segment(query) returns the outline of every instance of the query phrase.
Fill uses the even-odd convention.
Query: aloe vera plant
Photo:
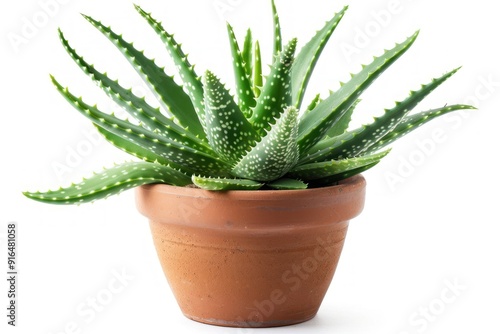
[[[241,48],[231,25],[227,25],[235,77],[235,97],[214,73],[207,71],[200,77],[179,44],[160,22],[140,7],[135,5],[137,11],[158,35],[175,64],[180,85],[159,66],[108,26],[88,16],[82,16],[113,43],[126,58],[158,98],[161,108],[154,108],[145,100],[95,68],[70,45],[63,32],[59,30],[60,39],[68,54],[89,77],[137,122],[132,122],[101,111],[96,105],[88,104],[51,76],[52,81],[59,92],[73,107],[92,122],[100,133],[113,145],[141,160],[137,162],[128,162],[99,173],[67,188],[44,192],[25,192],[26,196],[35,200],[57,204],[75,204],[94,201],[143,184],[162,183],[178,186],[195,185],[206,190],[246,190],[271,189],[288,190],[327,186],[367,170],[380,162],[389,152],[388,145],[420,126],[440,116],[461,109],[474,109],[466,105],[451,105],[410,115],[411,111],[428,95],[458,70],[453,70],[411,92],[405,100],[398,102],[370,124],[354,129],[349,128],[351,117],[364,91],[387,69],[410,48],[418,36],[418,32],[377,57],[338,89],[323,98],[318,94],[305,108],[303,102],[307,86],[320,55],[346,11],[347,6],[325,24],[300,51],[296,52],[298,41],[294,38],[284,46],[277,7],[272,0],[274,23],[273,55],[269,73],[264,76],[259,41],[253,41],[252,31],[248,31]]]

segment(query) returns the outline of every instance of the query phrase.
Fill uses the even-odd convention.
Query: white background
[[[497,167],[500,82],[499,18],[493,1],[481,0],[472,1],[390,0],[363,1],[277,0],[286,41],[296,35],[303,43],[346,3],[351,6],[319,63],[308,96],[317,91],[324,95],[377,54],[421,29],[417,42],[364,96],[357,122],[362,122],[405,97],[409,90],[463,64],[463,69],[415,110],[424,110],[448,104],[474,103],[480,110],[454,115],[434,122],[396,144],[392,153],[376,168],[364,174],[369,182],[365,211],[352,222],[338,271],[316,319],[294,327],[262,330],[258,333],[380,333],[389,334],[440,333],[499,333],[500,297],[498,187]],[[39,1],[30,0],[6,2],[0,12],[1,42],[2,125],[0,130],[2,153],[2,200],[0,222],[1,262],[6,263],[5,233],[8,221],[19,224],[19,326],[8,333],[252,333],[252,330],[225,329],[197,324],[182,317],[157,261],[146,219],[135,211],[133,191],[89,206],[63,207],[44,205],[24,199],[20,191],[53,188],[128,158],[103,141],[89,141],[85,133],[93,133],[92,126],[66,103],[52,87],[48,74],[53,73],[63,84],[109,111],[116,108],[73,63],[59,43],[56,28],[60,25],[73,45],[90,62],[139,93],[144,93],[144,85],[115,48],[79,15],[81,11],[104,21],[169,69],[171,65],[157,38],[128,1],[62,0],[45,15]],[[263,47],[264,59],[270,59],[272,30],[269,0],[204,0],[162,1],[142,0],[137,2],[158,17],[183,45],[200,74],[209,67],[232,86],[231,65],[224,20],[231,21],[240,37],[251,24]],[[125,272],[128,278],[100,311],[92,315],[86,302],[105,293],[117,272]],[[454,302],[443,303],[441,295],[450,283],[461,286],[456,294],[448,293]],[[34,20],[40,27],[23,37],[23,27]],[[2,278],[0,304],[5,310],[7,286]],[[13,36],[25,38],[19,46],[12,43]],[[0,315],[2,332],[7,328],[5,315]],[[431,307],[427,320],[418,313]],[[390,16],[379,15],[392,9]]]

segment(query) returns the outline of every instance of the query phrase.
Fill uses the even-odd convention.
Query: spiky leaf
[[[238,104],[241,110],[245,113],[246,117],[251,117],[251,108],[255,107],[255,98],[250,78],[252,72],[247,72],[242,54],[241,54],[237,40],[232,27],[228,22],[227,26],[230,44],[233,60],[234,73],[235,75],[236,91],[238,99]]]
[[[193,175],[195,172],[181,165],[172,162],[162,156],[140,146],[129,140],[126,140],[119,136],[105,129],[94,124],[95,127],[100,134],[111,144],[117,148],[135,157],[147,162],[154,163],[158,163],[167,166],[169,166],[184,173],[188,175]]]
[[[256,190],[262,187],[264,183],[260,183],[252,180],[242,179],[215,178],[203,177],[192,175],[192,182],[198,187],[206,190],[217,191],[242,190]]]
[[[457,110],[476,110],[477,108],[467,105],[451,105],[440,108],[430,110],[405,117],[394,129],[366,151],[367,153],[376,152],[422,126],[434,119]]]
[[[308,151],[308,153],[299,159],[299,165],[301,165],[315,162],[319,162],[332,159],[334,158],[327,159],[333,155],[330,153],[336,151],[338,147],[351,140],[352,140],[357,133],[356,131],[360,131],[360,129],[356,129],[355,131],[346,132],[341,135],[330,138],[331,137],[326,138],[321,141]]]
[[[228,91],[216,76],[208,70],[204,76],[206,121],[208,133],[207,134],[210,145],[218,154],[231,164],[238,162],[241,158],[255,143],[259,137]]]
[[[350,131],[351,136],[347,134],[341,138],[344,141],[339,145],[335,145],[333,142],[338,142],[337,139],[328,140],[320,146],[328,146],[327,150],[322,150],[320,156],[316,152],[314,160],[309,159],[309,161],[317,161],[333,159],[343,159],[358,156],[375,144],[382,138],[393,130],[411,110],[434,90],[458,71],[458,68],[438,78],[434,79],[428,84],[423,86],[417,91],[411,91],[407,99],[401,102],[397,102],[393,108],[386,111],[381,117],[377,117],[371,124],[363,126],[357,129]],[[330,146],[327,142],[331,142]]]
[[[164,158],[164,157],[142,147],[129,140],[127,140],[101,127],[94,124],[95,127],[100,134],[110,143],[114,146],[127,153],[147,162],[155,163],[154,162],[164,165],[170,165],[172,162]]]
[[[327,131],[326,136],[334,138],[335,137],[341,135],[346,132],[348,128],[352,118],[354,111],[357,106],[361,101],[360,98],[353,103],[350,107],[338,120],[338,121],[333,124],[331,128]]]
[[[319,179],[310,181],[308,186],[311,188],[321,187],[325,187],[333,185],[337,182],[351,177],[362,173],[372,168],[377,165],[381,161],[377,161],[377,162],[363,166],[363,167],[353,169],[348,171],[344,173],[337,174],[329,177]]]
[[[245,37],[244,44],[242,52],[243,64],[244,62],[245,70],[247,75],[251,75],[253,71],[252,64],[253,66],[253,40],[252,33],[251,29],[248,29]]]
[[[174,79],[166,74],[163,68],[161,68],[152,60],[146,57],[143,52],[136,49],[132,44],[125,41],[121,36],[117,34],[108,27],[104,26],[101,22],[95,20],[89,16],[84,15],[84,17],[116,46],[133,66],[143,79],[158,95],[158,99],[163,106],[172,113],[183,127],[187,129],[192,133],[201,138],[205,138],[205,133],[190,98],[184,91],[182,87],[175,83]]]
[[[88,179],[84,179],[81,183],[73,185],[67,188],[60,188],[59,190],[43,192],[23,192],[25,196],[38,201],[53,204],[78,204],[90,202],[117,194],[129,189],[145,184],[162,183],[178,186],[185,186],[191,183],[191,178],[180,172],[167,166],[144,162],[129,162],[117,166],[94,175]]]
[[[273,54],[273,63],[274,61],[276,56],[278,56],[282,51],[282,38],[280,21],[276,6],[274,0],[271,0],[272,6],[273,21],[274,29],[274,33]]]
[[[257,104],[250,120],[256,130],[262,135],[265,131],[270,129],[272,123],[287,107],[291,106],[292,99],[291,90],[291,69],[294,59],[294,55],[297,43],[297,39],[293,39],[286,47],[274,64],[258,99]]]
[[[392,109],[386,110],[383,116],[375,118],[374,122],[358,130],[354,130],[355,134],[351,140],[345,142],[340,146],[331,154],[331,158],[337,159],[354,157],[359,155],[373,145],[379,140],[392,131],[411,110],[426,97],[439,86],[456,73],[458,68],[436,79],[434,79],[428,84],[423,86],[417,91],[411,91],[409,97],[403,101],[397,103]]]
[[[317,94],[310,103],[306,109],[302,117],[303,117],[309,113],[316,108],[321,101],[322,101],[321,96],[321,94]]]
[[[282,114],[271,129],[238,163],[232,171],[233,174],[242,178],[260,181],[270,181],[278,179],[287,173],[296,164],[298,159],[297,136],[297,110],[293,107],[288,107]]]
[[[105,74],[98,71],[91,65],[71,47],[61,30],[59,30],[59,35],[62,43],[68,53],[84,72],[90,76],[104,92],[133,117],[144,124],[151,130],[157,130],[170,138],[193,146],[200,149],[204,148],[208,148],[205,142],[204,142],[162,114],[159,108],[155,109],[148,104],[144,97],[140,98],[133,93],[131,89],[127,89],[119,85],[118,81],[113,81]]]
[[[306,189],[308,188],[308,184],[300,180],[285,178],[284,178],[265,184],[269,187],[276,190],[297,190]]]
[[[316,64],[323,50],[334,31],[344,15],[348,7],[345,7],[338,13],[320,30],[316,34],[301,50],[298,54],[292,69],[292,87],[293,105],[300,109],[307,86]]]
[[[152,132],[144,128],[100,111],[96,106],[91,106],[85,103],[82,99],[77,97],[70,93],[68,89],[63,87],[53,77],[53,82],[57,89],[80,113],[89,119],[96,125],[109,131],[120,137],[156,154],[173,163],[183,165],[188,168],[193,170],[206,172],[216,176],[227,176],[229,167],[228,165],[211,154],[203,152],[167,138],[155,132]]]
[[[348,159],[326,161],[302,165],[294,168],[288,175],[307,181],[333,177],[371,164],[377,163],[391,151],[389,150],[383,152],[371,155]]]
[[[192,125],[188,125],[193,133],[199,134],[200,130],[199,123],[203,126],[204,118],[203,87],[200,78],[196,73],[193,65],[190,64],[187,56],[182,49],[180,44],[174,39],[174,35],[168,33],[159,21],[152,17],[152,15],[143,10],[140,6],[134,5],[139,14],[145,19],[160,37],[164,44],[171,58],[177,67],[181,79],[188,93],[197,117],[198,122],[194,130]],[[188,124],[194,116],[190,109],[185,112],[190,114],[185,117],[189,116]],[[180,122],[183,124],[187,122]],[[202,136],[204,139],[204,132]]]
[[[347,112],[352,105],[359,97],[363,91],[367,88],[391,65],[410,48],[418,36],[418,32],[402,43],[397,45],[392,49],[385,52],[382,56],[375,58],[373,62],[362,69],[358,74],[354,75],[351,80],[342,86],[339,90],[332,94],[302,119],[299,125],[299,146],[300,154],[303,155],[323,138],[331,127]]]
[[[262,63],[261,56],[260,45],[258,41],[256,41],[255,46],[254,52],[253,73],[253,88],[255,97],[258,98],[260,95],[263,84]]]

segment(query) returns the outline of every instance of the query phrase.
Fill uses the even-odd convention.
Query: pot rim
[[[149,184],[140,186],[141,190],[146,191],[153,191],[164,194],[173,195],[180,197],[190,197],[208,199],[249,201],[253,200],[264,201],[278,201],[299,199],[311,196],[315,197],[328,196],[332,196],[332,190],[337,193],[352,192],[365,187],[366,181],[362,174],[358,174],[347,179],[342,180],[334,185],[324,187],[295,190],[243,190],[213,191],[205,190],[200,188],[175,186],[166,184]]]

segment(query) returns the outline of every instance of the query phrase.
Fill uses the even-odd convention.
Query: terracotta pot
[[[136,193],[137,205],[140,212],[149,218],[154,242],[164,272],[183,313],[190,319],[213,325],[240,327],[267,327],[289,325],[307,321],[315,316],[325,295],[334,274],[345,239],[349,220],[359,214],[363,209],[366,185],[364,178],[358,175],[331,187],[291,191],[245,191],[211,192],[193,188],[186,188],[163,185],[151,185],[139,187]]]

